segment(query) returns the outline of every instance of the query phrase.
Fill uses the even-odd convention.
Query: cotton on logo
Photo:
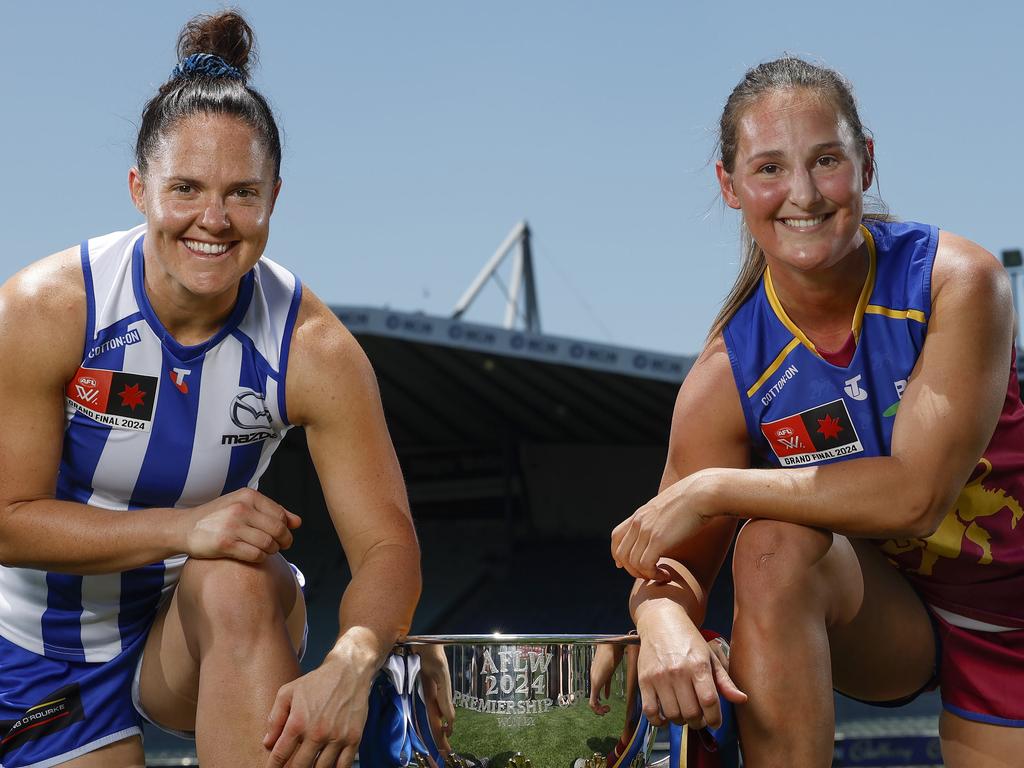
[[[867,392],[859,387],[858,383],[862,377],[858,374],[852,378],[845,381],[844,391],[848,396],[854,400],[859,401],[865,400],[868,396]]]

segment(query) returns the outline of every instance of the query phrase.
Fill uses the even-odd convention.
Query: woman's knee
[[[751,520],[744,525],[737,538],[733,558],[733,576],[737,599],[756,605],[799,596],[815,584],[819,567],[833,545],[833,534],[824,530],[773,520]]]
[[[262,627],[268,623],[283,623],[291,612],[296,596],[294,577],[286,561],[281,556],[274,556],[261,563],[246,563],[228,559],[190,560],[186,562],[177,589],[180,606],[190,612],[211,619],[219,626],[238,631],[248,626]]]

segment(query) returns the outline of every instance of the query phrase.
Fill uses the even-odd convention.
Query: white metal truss
[[[524,330],[535,333],[541,333],[540,317],[530,239],[531,233],[527,222],[523,219],[515,226],[477,276],[455,306],[452,317],[457,320],[464,314],[489,279],[496,274],[497,270],[508,255],[516,247],[511,276],[511,284],[507,293],[506,309],[503,328],[514,329],[518,318],[522,320]],[[522,293],[522,311],[519,306]]]

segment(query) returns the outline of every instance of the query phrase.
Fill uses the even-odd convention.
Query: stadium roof
[[[505,436],[540,442],[622,444],[666,444],[670,417],[677,388],[694,360],[690,358],[555,336],[506,329],[449,318],[367,307],[334,307],[336,313],[361,342],[376,369],[393,439],[398,446],[429,445],[470,446],[500,442]]]

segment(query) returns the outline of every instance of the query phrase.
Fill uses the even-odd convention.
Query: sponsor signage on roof
[[[352,332],[431,342],[438,345],[574,366],[680,383],[693,361],[688,358],[553,336],[469,323],[455,319],[372,308],[342,307],[333,310]]]

